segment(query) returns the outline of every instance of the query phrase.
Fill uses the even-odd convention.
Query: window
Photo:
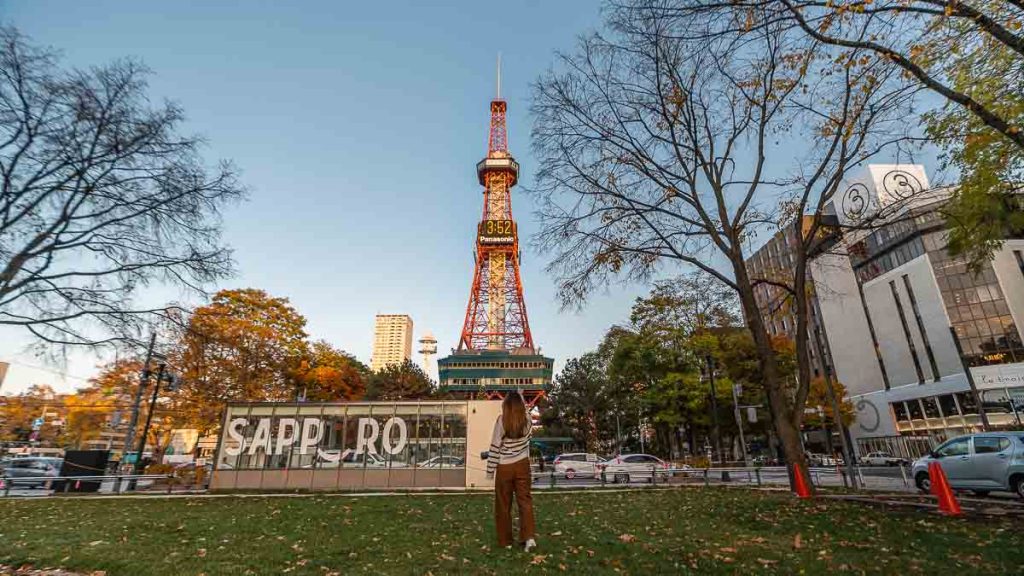
[[[908,412],[904,403],[902,402],[894,402],[892,406],[895,418],[898,421],[906,421],[910,420]]]
[[[956,394],[956,399],[960,406],[962,414],[978,414],[978,407],[975,401],[973,394],[969,392]]]
[[[952,394],[938,396],[938,402],[943,415],[947,417],[956,416],[959,414],[954,398]]]
[[[974,442],[975,454],[994,453],[999,453],[1009,448],[1010,442],[1008,438],[1002,437],[975,437]]]
[[[921,398],[924,407],[924,411],[927,418],[940,418],[940,415],[936,398],[932,397]]]
[[[926,243],[947,312],[962,347],[964,358],[969,366],[975,366],[1016,362],[1024,359],[1024,345],[1021,341],[1020,334],[1010,315],[1003,293],[990,263],[986,263],[980,272],[976,274],[968,271],[965,260],[959,257],[951,259],[946,250],[946,239],[936,232],[933,240]],[[1015,253],[1019,265],[1023,263],[1021,255]]]
[[[907,401],[907,404],[911,419],[915,420],[919,420],[925,418],[920,404],[917,399]]]
[[[936,453],[940,458],[945,457],[967,455],[969,452],[969,447],[970,437],[963,437],[948,441],[937,449]]]

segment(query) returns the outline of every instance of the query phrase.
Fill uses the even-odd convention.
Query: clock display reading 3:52
[[[510,220],[487,220],[479,223],[478,228],[478,233],[482,241],[490,243],[510,243],[513,241],[516,229],[514,221]]]

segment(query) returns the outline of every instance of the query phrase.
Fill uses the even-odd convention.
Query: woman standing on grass
[[[529,453],[531,434],[531,425],[522,396],[518,392],[508,394],[502,404],[502,412],[495,424],[487,464],[487,477],[495,479],[495,519],[499,546],[512,548],[512,527],[511,506],[514,493],[520,517],[519,539],[527,553],[536,547],[535,536],[535,525],[531,491],[532,480]]]

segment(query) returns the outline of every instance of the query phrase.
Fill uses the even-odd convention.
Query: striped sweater
[[[531,427],[528,422],[524,435],[519,438],[509,438],[505,436],[502,417],[500,415],[496,420],[493,432],[491,445],[488,452],[487,475],[493,475],[498,464],[510,464],[529,457],[529,447],[531,436]]]

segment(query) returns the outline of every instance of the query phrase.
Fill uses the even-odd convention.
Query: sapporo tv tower
[[[513,390],[522,393],[528,405],[533,406],[550,389],[553,359],[542,356],[535,347],[530,330],[520,274],[520,255],[517,226],[512,214],[511,190],[518,180],[519,166],[508,150],[506,119],[507,103],[500,95],[500,60],[498,78],[498,96],[490,104],[490,126],[487,156],[476,165],[479,182],[483,187],[483,212],[477,227],[473,280],[458,348],[452,355],[438,360],[440,387],[455,396],[482,399],[500,399]]]

